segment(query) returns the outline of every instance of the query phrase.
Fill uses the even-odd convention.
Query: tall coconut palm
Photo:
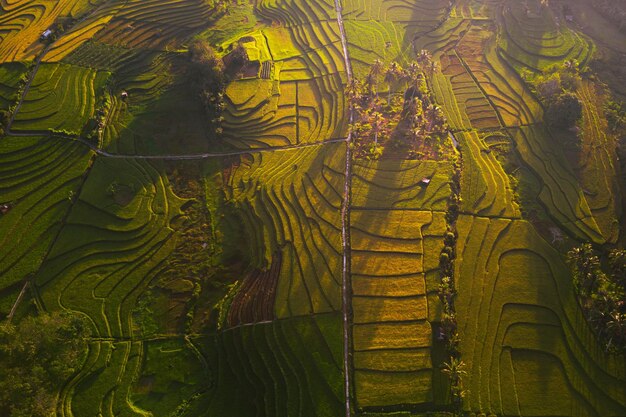
[[[388,104],[390,104],[391,100],[392,89],[393,83],[399,79],[402,75],[402,70],[401,66],[395,61],[390,64],[390,66],[386,69],[385,74],[384,81],[388,84],[389,88],[388,99]]]
[[[368,82],[371,83],[370,88],[375,92],[376,96],[378,95],[377,90],[378,81],[384,70],[384,66],[383,62],[378,59],[376,59],[373,64],[370,68],[369,76],[367,78]]]
[[[351,110],[356,109],[359,105],[360,101],[362,98],[362,87],[361,83],[356,78],[352,78],[346,87],[345,92],[348,99],[348,102]]]

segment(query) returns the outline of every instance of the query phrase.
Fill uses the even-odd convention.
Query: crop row
[[[5,290],[37,272],[62,224],[62,219],[69,210],[72,193],[76,192],[81,182],[81,177],[87,168],[91,154],[78,144],[52,138],[11,138],[2,138],[0,142],[0,203],[10,205],[8,213],[0,215],[0,245],[3,249],[0,254],[0,290]]]
[[[538,198],[545,207],[552,218],[573,235],[580,238],[602,243],[606,240],[598,226],[590,209],[583,191],[562,153],[545,127],[539,125],[511,130],[511,135],[522,160],[541,181]]]
[[[526,221],[484,218],[462,215],[456,225],[459,234],[455,278],[457,293],[456,307],[463,360],[467,364],[465,386],[470,391],[464,402],[466,410],[504,415],[532,415],[536,416],[575,415],[595,416],[620,415],[626,413],[626,376],[623,356],[606,356],[596,341],[575,299],[568,270],[557,252]]]
[[[228,105],[224,115],[225,138],[237,147],[250,147],[273,146],[316,141],[340,137],[345,129],[344,112],[343,81],[344,66],[336,22],[323,21],[290,25],[286,28],[269,28],[262,30],[268,42],[267,47],[274,59],[275,73],[272,80],[248,79],[235,81],[228,86],[226,96]],[[267,14],[278,20],[281,16],[274,16],[266,9]]]
[[[371,161],[357,160],[353,167],[352,190],[352,206],[356,209],[401,209],[445,211],[450,193],[450,178],[452,169],[449,163],[445,162],[423,161],[405,161],[391,160]],[[427,185],[421,181],[426,178],[431,182]],[[341,171],[337,171],[332,174],[337,176],[341,175]]]
[[[339,315],[327,314],[278,321],[230,329],[210,338],[204,345],[215,380],[215,390],[208,408],[212,415],[237,416],[315,417],[340,415],[344,406],[344,398],[342,390],[343,380],[341,364],[342,345],[341,338],[341,321]]]
[[[102,31],[96,35],[95,40],[113,45],[131,48],[145,48],[163,50],[169,48],[177,48],[186,40],[195,33],[200,31],[208,25],[213,10],[208,3],[200,0],[129,0]]]
[[[525,66],[534,70],[542,70],[551,65],[566,60],[576,60],[584,65],[590,58],[593,51],[593,44],[579,34],[569,29],[564,21],[559,22],[550,9],[542,6],[537,10],[526,11],[522,3],[518,2],[509,2],[506,7],[502,8],[502,27],[499,45],[506,55],[514,64]]]
[[[12,129],[29,131],[36,130],[65,130],[74,133],[79,133],[89,118],[93,117],[98,98],[103,92],[104,86],[109,74],[79,67],[70,66],[65,64],[42,64],[39,69],[16,117]]]
[[[22,80],[25,75],[27,69],[26,66],[20,63],[11,63],[0,65],[0,109],[8,109],[18,102],[19,96],[19,88]]]
[[[436,291],[438,279],[439,255],[443,248],[443,236],[446,230],[445,211],[451,191],[450,186],[451,167],[449,163],[428,161],[403,161],[383,159],[378,161],[355,161],[353,168],[351,224],[351,265],[355,394],[358,409],[423,405],[433,403],[432,322],[439,320],[440,309]],[[423,182],[426,177],[431,183]]]
[[[615,242],[618,237],[620,227],[618,218],[621,213],[619,206],[621,195],[620,187],[617,180],[618,176],[616,148],[615,140],[608,131],[608,127],[603,108],[605,96],[599,89],[589,82],[583,82],[579,92],[583,106],[583,116],[582,149],[579,153],[580,160],[578,164],[581,168],[579,175],[582,188],[591,211],[604,237],[610,242]]]
[[[490,217],[494,216],[503,217],[520,217],[519,209],[513,199],[513,193],[509,179],[499,162],[481,136],[475,132],[466,132],[455,134],[461,145],[463,156],[463,171],[461,177],[462,212],[476,214]]]
[[[15,61],[23,61],[32,59],[43,50],[43,44],[38,41],[43,31],[51,27],[59,16],[76,16],[89,4],[88,0],[62,0],[55,2],[44,2],[37,0],[13,1],[12,2],[4,1],[0,3],[0,63]]]
[[[334,170],[342,166],[342,145],[322,147],[314,147],[296,151],[256,154],[251,163],[237,168],[231,179],[231,198],[238,204],[246,230],[253,241],[251,246],[258,249],[253,261],[260,268],[268,268],[276,251],[282,251],[282,263],[278,280],[275,309],[277,317],[285,317],[333,311],[337,311],[341,306],[340,291],[341,258],[340,253],[340,218],[339,207],[341,203],[342,178],[326,177],[330,165]]]
[[[129,337],[133,334],[132,313],[137,298],[152,278],[158,273],[161,262],[172,251],[176,241],[175,225],[181,215],[180,207],[185,202],[172,194],[165,175],[146,162],[133,160],[98,159],[95,164],[66,220],[65,224],[36,278],[44,307],[51,310],[62,308],[84,313],[92,322],[98,336],[109,337]]]
[[[490,100],[505,126],[515,126],[533,123],[541,119],[542,111],[538,102],[530,93],[520,78],[496,52],[494,38],[494,33],[489,31],[485,26],[472,25],[455,50],[467,66],[485,94]]]

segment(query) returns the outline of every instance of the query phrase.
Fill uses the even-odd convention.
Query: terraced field
[[[103,94],[106,81],[109,76],[106,72],[62,64],[42,64],[35,77],[16,116],[12,128],[17,131],[65,131],[76,134],[80,132],[89,119],[94,116],[98,101]]]
[[[432,323],[440,320],[440,303],[436,295],[439,275],[439,254],[443,248],[443,235],[446,230],[445,211],[450,192],[451,163],[383,160],[369,163],[359,162],[354,165],[352,191],[351,238],[353,336],[355,396],[358,409],[371,409],[433,403],[433,394]],[[425,177],[432,179],[427,187],[419,183]]]
[[[592,42],[583,35],[568,28],[562,16],[556,16],[551,9],[541,6],[538,1],[528,2],[529,6],[526,10],[521,2],[508,1],[505,7],[500,9],[500,17],[501,26],[500,47],[505,56],[516,66],[524,66],[534,70],[541,70],[550,65],[567,60],[576,60],[585,65],[592,55],[594,46]]]
[[[30,137],[6,138],[0,141],[0,203],[10,204],[10,212],[0,216],[0,244],[2,248],[0,259],[0,305],[2,314],[7,314],[22,282],[37,272],[61,230],[74,196],[81,186],[83,175],[86,171],[92,154],[78,144],[52,138]]]
[[[513,191],[509,179],[488,143],[508,142],[508,137],[504,134],[480,135],[475,132],[456,134],[462,146],[462,151],[464,158],[464,167],[461,178],[462,212],[491,217],[516,218],[520,216],[518,204],[514,200]]]
[[[250,48],[257,51],[261,65],[269,69],[261,77],[239,80],[230,84],[226,92],[228,106],[224,116],[225,137],[229,143],[239,148],[276,146],[314,142],[343,137],[346,129],[343,89],[345,78],[339,33],[332,5],[322,2],[307,4],[289,1],[272,3],[257,2],[255,12],[272,24],[243,38],[252,38]]]
[[[457,228],[459,233],[458,258],[456,276],[458,295],[456,306],[460,319],[461,352],[467,364],[469,397],[465,400],[467,409],[475,412],[494,413],[498,415],[539,415],[544,416],[564,414],[594,416],[623,415],[626,411],[623,358],[606,356],[596,343],[574,297],[568,271],[558,253],[525,221],[461,216]]]
[[[23,78],[25,77],[27,68],[22,63],[11,63],[0,66],[0,109],[8,109],[16,104],[19,98],[19,91]]]
[[[93,330],[85,363],[55,393],[58,416],[398,417],[451,414],[454,410],[473,416],[626,416],[626,367],[624,354],[606,354],[582,312],[565,259],[567,251],[585,241],[600,249],[623,245],[619,155],[603,107],[609,92],[583,68],[596,56],[594,40],[580,33],[580,22],[568,22],[560,5],[510,0],[256,0],[223,3],[210,0],[12,0],[0,0],[0,102],[7,134],[0,137],[0,319],[18,320],[37,311],[71,311],[86,318]],[[436,146],[440,161],[402,153],[389,142],[379,160],[351,156],[348,113],[345,89],[351,75],[362,80],[374,61],[409,63],[424,49],[432,55],[436,68],[424,72],[433,103],[441,107],[449,126],[449,141]],[[526,82],[528,75],[577,59],[583,80],[575,90],[584,110],[578,129],[557,130],[544,120],[544,105]],[[224,87],[210,92],[193,78],[193,42],[203,42],[210,60],[224,58]],[[463,362],[465,397],[459,402],[445,364],[455,357]],[[228,54],[245,50],[245,64],[238,70]],[[54,39],[38,39],[47,28],[55,29]],[[225,109],[213,113],[210,106],[223,99]],[[445,294],[446,281],[456,290]]]
[[[22,0],[20,1],[4,1],[0,3],[0,48],[0,63],[9,62],[31,60],[43,50],[43,44],[37,41],[44,31],[53,25],[60,16],[80,17],[92,3],[86,0],[66,0],[54,1]]]
[[[258,268],[270,267],[277,254],[281,254],[274,308],[276,317],[281,318],[336,311],[341,307],[340,287],[341,275],[340,207],[343,178],[341,173],[343,145],[331,145],[324,147],[313,147],[295,151],[258,154],[245,158],[229,180],[230,197],[241,210],[242,219],[255,252],[253,261]]]

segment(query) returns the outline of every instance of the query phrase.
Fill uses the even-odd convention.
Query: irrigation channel
[[[350,222],[351,188],[352,158],[351,146],[351,131],[346,138],[334,138],[309,143],[289,145],[277,147],[257,148],[217,153],[204,153],[181,155],[135,155],[110,153],[93,144],[80,136],[64,135],[55,135],[58,137],[79,142],[88,147],[98,156],[109,158],[127,159],[164,160],[197,160],[242,155],[255,153],[292,150],[341,142],[346,142],[344,191],[341,209],[342,265],[342,310],[343,332],[343,362],[345,406],[345,417],[351,417],[352,413],[351,390],[351,255]],[[40,54],[37,58],[6,129],[7,136],[32,136],[37,135],[52,136],[51,131],[30,131],[16,132],[11,130],[14,119],[28,93],[42,61],[53,45],[49,44]],[[334,0],[341,40],[346,73],[348,84],[352,78],[352,71],[342,13],[342,5],[341,0]],[[15,310],[28,286],[26,282],[12,310]],[[353,123],[354,114],[351,108],[348,113],[349,123]],[[87,19],[93,12],[83,17],[80,21]]]

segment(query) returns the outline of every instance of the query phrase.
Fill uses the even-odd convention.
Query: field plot
[[[42,64],[38,71],[18,113],[15,118],[12,130],[21,131],[64,130],[75,134],[80,133],[87,120],[94,115],[96,104],[103,91],[106,81],[110,74],[103,71],[99,71],[63,64]]]
[[[461,209],[464,213],[481,215],[491,217],[520,217],[519,208],[513,200],[513,193],[509,179],[498,160],[485,141],[488,136],[474,132],[461,132],[456,134],[462,148],[463,162],[463,170],[461,176],[461,192],[462,202]],[[501,136],[502,140],[509,141],[508,136]]]
[[[342,364],[341,317],[336,314],[326,314],[277,321],[273,323],[239,327],[222,332],[203,341],[203,349],[208,360],[214,389],[210,394],[210,402],[201,411],[209,410],[209,415],[259,417],[328,417],[341,415],[344,406]]]
[[[95,164],[67,219],[64,227],[36,278],[43,306],[51,310],[62,308],[84,313],[92,321],[97,335],[103,337],[129,337],[133,334],[132,313],[137,298],[154,276],[158,274],[161,262],[173,249],[176,234],[175,229],[181,215],[180,207],[185,202],[173,194],[164,175],[145,161],[104,159],[98,159]]]
[[[7,304],[15,299],[5,300],[5,293],[10,292],[20,282],[34,274],[39,268],[62,224],[63,219],[70,207],[70,198],[79,188],[82,176],[87,168],[91,154],[79,144],[52,138],[3,138],[0,142],[0,203],[9,204],[11,208],[9,212],[0,216],[0,298],[0,314],[7,314]]]
[[[244,158],[229,180],[230,196],[239,212],[248,234],[251,247],[257,250],[252,255],[254,267],[269,268],[279,251],[282,261],[279,269],[276,293],[275,313],[278,318],[335,311],[341,308],[341,257],[340,208],[343,189],[343,176],[334,174],[343,168],[344,145],[340,144],[289,151],[258,154]]]
[[[452,173],[452,168],[450,162],[420,161],[403,161],[388,159],[379,161],[356,161],[354,165],[352,191],[352,208],[357,209],[373,210],[378,209],[404,209],[438,211],[445,211],[450,193],[450,177]],[[424,178],[428,178],[432,181],[426,186],[419,182]],[[338,176],[339,172],[334,174]]]
[[[524,127],[510,131],[515,144],[516,149],[524,162],[541,181],[540,189],[538,193],[539,199],[553,219],[562,227],[577,238],[588,239],[595,242],[605,242],[608,236],[603,235],[590,209],[583,190],[564,157],[545,128],[540,126]]]
[[[610,242],[616,242],[618,238],[620,229],[619,218],[621,214],[620,203],[622,196],[618,179],[616,147],[615,139],[607,134],[607,126],[602,105],[605,95],[598,90],[598,88],[588,82],[584,82],[579,92],[583,106],[583,115],[582,148],[579,154],[579,162],[578,175],[588,204],[602,234]]]
[[[468,364],[467,387],[470,395],[464,400],[465,407],[473,412],[494,413],[498,415],[549,416],[561,415],[584,416],[617,416],[626,414],[626,369],[623,356],[607,356],[595,340],[574,297],[568,270],[557,252],[537,234],[532,226],[524,221],[481,218],[462,215],[457,224],[459,234],[455,275],[458,294],[456,304],[463,359]]]
[[[480,20],[488,20],[493,18],[501,2],[500,0],[458,0],[455,4],[451,14],[455,17],[467,19]]]
[[[497,113],[466,67],[456,52],[452,51],[440,56],[442,75],[435,78],[437,86],[433,90],[444,98],[440,101],[448,107],[446,114],[450,114],[452,126],[456,128],[495,129],[501,126]]]
[[[27,67],[20,63],[10,63],[8,64],[0,65],[0,109],[8,109],[14,105],[19,99],[19,89],[23,79],[26,75]]]
[[[485,25],[472,25],[459,43],[456,49],[458,55],[468,69],[494,108],[505,126],[515,126],[528,124],[540,120],[542,116],[542,111],[538,102],[530,93],[517,73],[503,60],[496,54],[495,43],[495,34],[490,24]]]
[[[94,38],[99,31],[105,28],[122,7],[124,3],[118,2],[109,2],[91,10],[88,16],[80,21],[62,34],[60,38],[55,41],[42,59],[43,62],[58,62],[85,43]],[[92,65],[85,65],[90,67]]]
[[[346,35],[348,42],[348,49],[355,76],[362,79],[369,72],[369,68],[374,61],[378,59],[387,64],[392,61],[396,61],[402,64],[413,58],[412,41],[416,36],[429,32],[435,28],[445,16],[446,10],[439,2],[432,0],[422,0],[411,2],[406,2],[398,0],[349,0],[344,2],[342,14],[345,21]]]
[[[121,415],[141,417],[149,416],[148,413],[140,409],[130,401],[132,385],[138,377],[143,358],[142,342],[136,341],[96,341],[90,343],[89,352],[86,362],[80,372],[76,375],[62,388],[59,399],[60,407],[59,415],[65,417],[90,415],[95,411],[101,411],[102,415]]]
[[[501,33],[499,47],[506,57],[516,66],[529,68],[533,70],[542,70],[551,65],[568,60],[576,60],[584,66],[591,57],[593,50],[593,43],[578,33],[569,29],[564,21],[560,21],[549,8],[541,6],[538,0],[528,2],[529,6],[526,10],[523,2],[513,1],[507,1],[506,6],[502,8],[500,19],[502,24],[500,25]]]
[[[43,50],[44,46],[39,40],[41,33],[53,25],[58,17],[77,17],[92,3],[87,0],[19,0],[17,1],[4,1],[0,3],[0,63],[15,61],[31,60]]]
[[[368,163],[358,160],[354,166],[353,183],[353,205],[351,217],[351,239],[353,334],[355,385],[357,408],[364,409],[433,403],[433,366],[431,358],[432,340],[431,322],[438,320],[439,302],[435,293],[438,276],[439,254],[443,248],[443,235],[446,231],[445,210],[450,192],[451,164],[425,161],[382,160]],[[426,177],[433,179],[428,186],[420,185],[420,181]]]
[[[200,0],[128,0],[104,29],[97,33],[95,40],[113,45],[129,48],[145,48],[155,50],[166,50],[180,47],[181,44],[195,33],[199,32],[208,26],[213,9],[208,2]]]
[[[273,4],[261,2],[255,11],[274,25],[241,38],[255,54],[261,69],[259,75],[231,82],[226,91],[227,108],[225,112],[224,137],[231,144],[239,148],[278,146],[319,141],[342,137],[346,127],[343,88],[345,72],[338,27],[330,4],[317,2],[303,7],[297,2],[280,2]]]

